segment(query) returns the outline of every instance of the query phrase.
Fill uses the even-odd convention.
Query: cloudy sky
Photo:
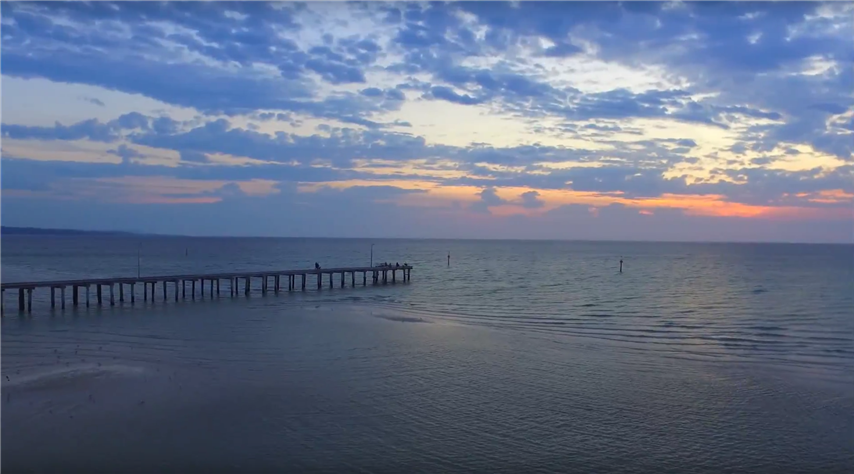
[[[2,3],[2,16],[2,221],[4,225],[123,230],[204,235],[425,237],[852,242],[854,219],[854,3],[603,3],[206,3]]]

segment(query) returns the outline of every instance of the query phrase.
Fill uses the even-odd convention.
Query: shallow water
[[[850,472],[854,466],[854,249],[848,246],[422,241],[376,241],[373,261],[390,260],[415,264],[411,284],[288,294],[130,305],[51,312],[42,294],[31,317],[6,316],[2,323],[2,466],[5,471],[120,472],[343,472]],[[230,239],[157,239],[143,239],[142,274],[256,269],[365,264],[371,242],[354,240]],[[136,241],[122,238],[2,238],[2,281],[136,274]]]

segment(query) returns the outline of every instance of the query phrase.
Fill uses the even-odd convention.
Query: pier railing
[[[125,303],[125,286],[129,287],[130,304],[136,303],[135,285],[143,284],[143,299],[155,301],[158,285],[162,290],[163,301],[169,300],[169,284],[174,291],[174,300],[187,299],[188,283],[190,288],[190,298],[196,299],[198,281],[199,295],[204,298],[205,281],[209,283],[209,296],[220,296],[220,281],[229,281],[230,297],[239,296],[242,282],[244,295],[250,295],[253,279],[260,279],[261,291],[265,294],[269,291],[277,292],[284,290],[283,277],[287,278],[287,291],[296,291],[298,286],[302,291],[306,290],[308,277],[313,274],[318,291],[323,288],[324,276],[328,276],[329,289],[334,287],[334,275],[340,275],[340,288],[345,287],[348,273],[351,287],[357,286],[357,274],[361,274],[362,286],[367,286],[369,274],[372,284],[396,283],[398,271],[402,282],[410,281],[412,265],[396,265],[391,266],[327,268],[302,270],[263,271],[131,277],[2,283],[0,287],[0,314],[5,312],[2,303],[5,299],[5,290],[18,290],[18,311],[32,312],[33,291],[39,288],[50,289],[51,307],[55,309],[58,290],[61,309],[66,307],[66,289],[71,287],[71,304],[75,307],[80,305],[81,289],[84,289],[85,305],[90,306],[90,288],[95,287],[95,298],[98,305],[104,304],[103,288],[108,287],[109,305],[116,305],[116,287],[118,291],[118,303]]]

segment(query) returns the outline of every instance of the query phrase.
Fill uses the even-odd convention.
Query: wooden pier
[[[402,283],[410,281],[412,265],[401,266],[328,268],[305,270],[261,271],[234,273],[203,274],[72,280],[0,283],[0,314],[4,314],[3,302],[6,290],[18,290],[18,312],[32,313],[33,290],[41,288],[50,290],[51,308],[56,308],[57,292],[62,310],[66,307],[66,289],[71,288],[71,303],[74,308],[80,305],[81,288],[84,290],[85,306],[90,307],[90,288],[95,287],[95,301],[97,305],[104,305],[104,287],[108,288],[108,302],[112,306],[126,302],[124,287],[128,286],[130,303],[134,305],[136,298],[135,285],[143,284],[143,300],[155,302],[158,285],[162,288],[163,302],[169,299],[169,286],[172,286],[174,300],[187,299],[187,287],[190,287],[190,298],[195,299],[197,294],[204,299],[206,281],[209,286],[209,297],[220,297],[220,281],[227,281],[231,297],[239,296],[242,284],[243,295],[250,295],[253,279],[259,279],[261,293],[284,291],[286,282],[288,291],[306,291],[308,276],[313,274],[318,291],[323,288],[324,276],[328,276],[328,287],[334,288],[334,275],[340,275],[340,287],[345,288],[348,273],[351,287],[357,287],[357,273],[361,278],[361,286],[367,286],[369,274],[372,284],[396,283],[400,271]]]

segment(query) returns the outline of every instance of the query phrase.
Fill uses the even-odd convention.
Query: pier
[[[95,289],[94,304],[101,305],[108,304],[112,306],[125,303],[128,298],[131,305],[136,302],[136,285],[143,285],[143,301],[155,301],[158,294],[162,295],[163,301],[205,297],[205,284],[208,283],[208,294],[210,298],[221,297],[221,282],[226,281],[230,297],[237,297],[241,292],[249,297],[254,279],[258,282],[262,293],[286,291],[306,291],[310,275],[317,289],[322,289],[328,276],[328,288],[334,288],[337,274],[340,288],[346,287],[349,274],[349,286],[356,287],[359,279],[362,286],[367,286],[369,277],[373,285],[397,283],[399,272],[401,282],[410,282],[412,265],[393,266],[329,268],[305,270],[261,271],[231,273],[128,277],[50,281],[0,283],[0,314],[5,314],[5,291],[18,290],[18,312],[32,313],[33,292],[37,289],[49,289],[51,309],[57,307],[57,297],[61,308],[65,309],[67,300],[66,289],[70,289],[72,307],[81,306],[81,295],[86,308],[92,303],[91,288]],[[125,287],[129,290],[127,299],[125,295]],[[105,299],[104,288],[108,291]]]

